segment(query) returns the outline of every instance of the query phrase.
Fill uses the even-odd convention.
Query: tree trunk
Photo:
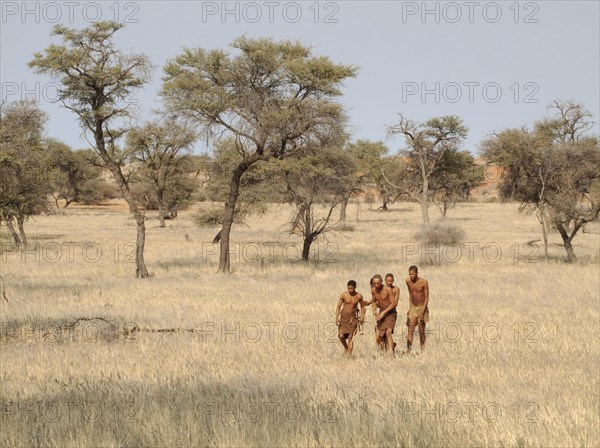
[[[165,209],[163,201],[163,194],[162,190],[157,192],[157,197],[159,213],[159,220],[160,222],[159,227],[164,228],[166,227],[165,222]]]
[[[544,257],[547,262],[548,258],[548,249],[547,224],[543,209],[539,209],[538,212],[538,219],[541,225],[542,229],[543,238],[544,246]]]
[[[446,218],[447,214],[447,211],[449,207],[449,201],[447,198],[443,198],[442,201],[440,209],[442,216],[442,218]]]
[[[149,275],[145,264],[144,257],[145,235],[145,214],[137,210],[134,214],[136,221],[137,228],[136,251],[136,278],[147,278]]]
[[[423,223],[426,228],[430,228],[430,222],[428,210],[428,203],[427,198],[422,195],[419,198],[419,204],[421,208],[421,211]]]
[[[23,243],[24,247],[27,247],[27,239],[24,228],[24,222],[25,218],[20,212],[17,216],[17,222],[22,243]]]
[[[13,222],[12,223],[13,218],[7,218],[6,221],[7,226],[10,232],[13,237],[16,246],[19,247],[21,246],[21,240],[19,236],[14,227]]]
[[[310,236],[305,236],[303,243],[302,258],[302,260],[307,262],[309,261],[309,257],[310,249],[312,242],[312,237]]]
[[[567,232],[562,223],[558,223],[556,227],[560,234],[563,241],[563,244],[566,251],[567,252],[568,262],[576,262],[577,258],[571,243],[574,233],[570,237]]]
[[[548,245],[547,228],[546,223],[544,218],[542,218],[543,222],[542,223],[543,239],[544,245],[544,257],[547,262],[548,259]]]
[[[349,201],[349,197],[344,197],[344,198],[341,203],[340,208],[340,216],[339,220],[342,222],[346,222],[346,218],[347,206]]]
[[[428,209],[429,205],[428,200],[428,179],[424,176],[422,190],[421,194],[419,198],[419,203],[421,207],[422,219],[424,224],[426,228],[430,227],[429,211]]]
[[[224,273],[230,274],[230,254],[229,249],[230,233],[234,218],[235,211],[240,185],[240,181],[243,174],[248,168],[249,165],[242,163],[233,170],[229,196],[225,204],[225,214],[221,231],[219,264],[218,271]]]
[[[384,211],[388,211],[387,203],[389,202],[389,195],[386,193],[382,193],[381,197],[382,199],[382,205],[379,209],[379,210]]]
[[[145,231],[145,206],[143,213],[138,207],[136,201],[131,194],[128,181],[121,169],[121,165],[110,156],[106,149],[106,144],[104,136],[104,120],[100,118],[96,118],[94,133],[94,138],[96,145],[96,151],[110,170],[124,197],[129,206],[130,211],[135,217],[137,228],[136,251],[136,278],[148,278],[148,273],[144,259]]]
[[[219,264],[218,271],[224,273],[228,274],[231,272],[230,265],[230,254],[229,250],[230,244],[230,232],[232,227],[235,204],[232,206],[226,204],[225,209],[225,216],[221,233],[220,245]]]
[[[567,253],[568,259],[569,262],[573,262],[577,261],[577,257],[576,256],[570,240],[569,241],[568,239],[564,241],[564,246]]]

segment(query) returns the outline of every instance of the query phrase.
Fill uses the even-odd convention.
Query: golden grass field
[[[349,206],[349,223],[355,230],[331,234],[319,243],[318,259],[308,264],[296,261],[300,240],[283,232],[291,210],[273,205],[266,215],[249,217],[246,226],[233,227],[233,275],[215,274],[219,259],[210,243],[217,229],[198,229],[191,221],[194,210],[182,212],[162,230],[153,211],[148,213],[145,261],[153,277],[136,281],[130,256],[135,234],[135,223],[122,207],[69,208],[63,215],[36,216],[26,224],[31,246],[28,252],[15,252],[3,226],[1,270],[9,303],[0,302],[2,333],[0,340],[1,412],[0,446],[112,447],[159,446],[358,446],[454,447],[471,446],[594,447],[600,442],[600,290],[598,225],[590,226],[573,240],[579,263],[565,265],[559,235],[551,233],[549,262],[522,244],[541,237],[535,217],[519,215],[516,204],[464,203],[449,212],[448,221],[463,228],[467,237],[461,256],[455,248],[425,253],[413,237],[421,216],[415,204],[397,203],[385,214],[365,206]],[[401,303],[395,336],[401,348],[405,345],[406,328],[402,316],[408,306],[404,279],[410,264],[420,265],[420,275],[430,280],[430,317],[427,352],[390,359],[378,352],[373,335],[374,320],[369,310],[364,335],[356,335],[354,359],[345,359],[333,325],[337,298],[350,278],[357,280],[359,292],[368,293],[368,279],[375,273],[393,272],[401,289]],[[195,332],[148,332],[134,329],[191,329]],[[80,322],[70,327],[78,318],[105,318]],[[429,262],[424,258],[436,256],[439,262]]]

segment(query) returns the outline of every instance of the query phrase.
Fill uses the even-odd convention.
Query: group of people
[[[400,288],[394,285],[394,277],[392,273],[386,274],[385,279],[379,274],[374,275],[370,280],[371,292],[371,300],[365,301],[361,293],[356,290],[356,281],[350,279],[347,283],[347,290],[340,295],[336,311],[336,324],[338,328],[338,336],[344,348],[345,355],[351,358],[353,347],[353,338],[360,328],[362,335],[362,326],[365,320],[366,307],[371,304],[373,315],[376,320],[375,331],[376,341],[380,349],[394,357],[396,344],[392,339],[397,318],[397,311],[400,295]],[[419,332],[421,353],[425,348],[425,326],[429,319],[428,303],[429,299],[429,287],[426,279],[419,277],[417,265],[409,267],[409,274],[406,279],[409,301],[406,324],[408,328],[406,353],[410,353],[412,347],[414,332],[417,327]]]

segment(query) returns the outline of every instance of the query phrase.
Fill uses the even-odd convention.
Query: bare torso
[[[393,300],[394,294],[393,290],[389,286],[384,285],[381,289],[382,290],[378,290],[374,287],[371,289],[373,302],[376,304],[380,311],[382,311],[389,307]]]
[[[342,306],[342,313],[347,314],[354,313],[357,309],[357,305],[363,298],[361,294],[357,292],[353,295],[348,292],[343,292],[340,297],[343,303]]]
[[[419,278],[414,282],[408,277],[406,281],[409,293],[409,298],[412,303],[417,306],[424,304],[425,300],[425,291],[428,286],[427,280],[423,278]]]

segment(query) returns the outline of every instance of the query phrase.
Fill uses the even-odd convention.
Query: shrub
[[[193,196],[194,201],[197,202],[204,202],[208,201],[208,197],[205,189],[201,189],[203,190],[198,190]]]
[[[211,209],[202,209],[195,215],[193,219],[195,224],[199,227],[215,227],[220,225],[223,221],[223,208],[213,208]]]
[[[194,216],[193,220],[195,224],[199,227],[216,227],[222,225],[223,221],[224,209],[222,208],[212,208],[210,209],[202,209]],[[238,210],[234,217],[234,223],[240,224],[244,224],[243,218],[248,214],[245,210]]]
[[[428,229],[421,229],[414,235],[417,240],[427,244],[448,245],[461,244],[464,240],[465,235],[463,230],[457,227],[444,222],[437,222],[432,224]]]
[[[336,226],[336,230],[343,232],[353,232],[355,229],[356,228],[352,225],[345,223],[339,224],[341,225]]]

